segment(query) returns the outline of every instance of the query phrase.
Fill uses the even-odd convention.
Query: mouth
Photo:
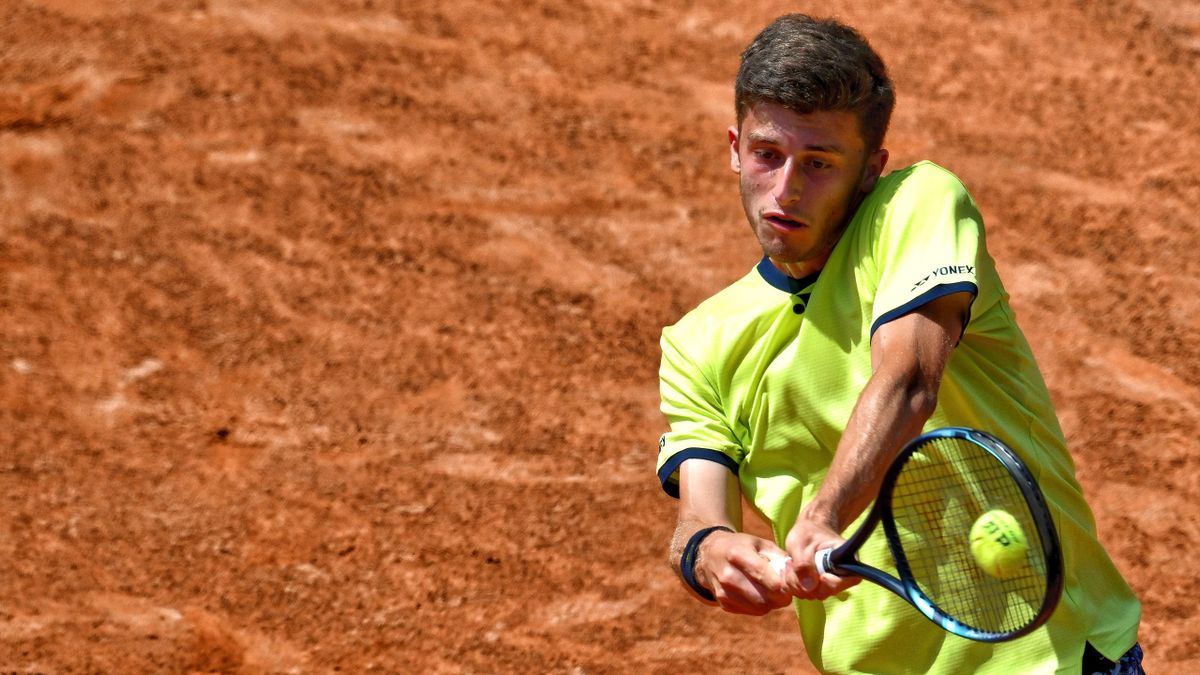
[[[768,212],[763,214],[762,219],[766,222],[772,225],[775,229],[786,232],[794,231],[808,226],[807,224],[780,212]]]

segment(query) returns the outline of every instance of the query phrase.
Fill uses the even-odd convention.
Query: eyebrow
[[[808,145],[803,148],[808,151],[842,155],[846,154],[845,150],[836,145]],[[781,141],[777,137],[764,134],[757,132],[750,132],[749,137],[750,143],[759,142],[776,145],[780,145]]]

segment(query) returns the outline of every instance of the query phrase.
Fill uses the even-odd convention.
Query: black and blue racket
[[[989,434],[966,428],[950,427],[923,434],[905,446],[888,470],[871,511],[854,535],[840,546],[817,552],[817,570],[841,576],[858,576],[885,588],[907,601],[937,625],[954,634],[977,641],[996,642],[1011,640],[1035,630],[1049,618],[1061,596],[1063,585],[1062,558],[1058,537],[1043,496],[1028,468],[1009,447]],[[857,560],[857,552],[881,522],[896,569],[896,576]],[[972,538],[990,541],[977,541],[980,551],[972,552]]]

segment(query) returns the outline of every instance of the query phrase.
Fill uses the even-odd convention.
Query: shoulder
[[[701,362],[717,358],[748,331],[753,331],[759,317],[769,314],[780,301],[780,293],[761,279],[757,270],[752,270],[747,275],[702,302],[672,325],[665,327],[662,334],[662,345],[665,351],[669,348],[682,351]]]
[[[929,161],[921,161],[899,170],[895,171],[880,179],[866,200],[888,210],[913,206],[933,200],[944,201],[948,198],[955,201],[969,197],[966,187],[956,175],[944,167]]]
[[[770,289],[758,279],[758,272],[753,270],[746,275],[705,300],[681,317],[677,323],[663,330],[677,334],[706,333],[715,327],[743,317],[748,313],[753,314],[760,303],[769,297],[766,293]]]
[[[864,200],[856,217],[859,222],[857,226],[862,245],[872,247],[881,242],[912,236],[923,240],[930,231],[939,231],[945,228],[955,229],[960,222],[975,221],[981,228],[982,222],[975,204],[962,181],[952,172],[932,162],[922,161],[891,173],[880,179],[873,190]]]

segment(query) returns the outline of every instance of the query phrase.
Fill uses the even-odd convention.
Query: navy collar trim
[[[820,270],[801,279],[795,279],[787,275],[776,267],[765,255],[756,267],[760,275],[769,285],[790,294],[796,294],[812,285],[819,278]]]

